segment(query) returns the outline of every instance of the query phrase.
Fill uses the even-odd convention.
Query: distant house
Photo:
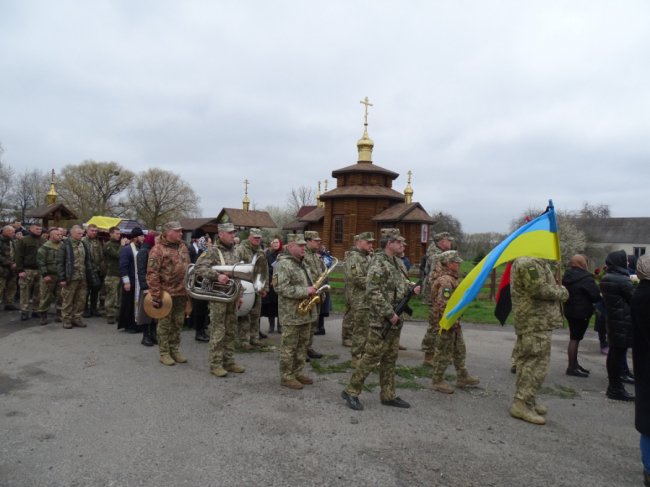
[[[614,250],[624,249],[628,255],[640,256],[645,254],[650,247],[650,218],[646,217],[624,217],[620,218],[584,219],[580,218],[572,220],[580,230],[584,232],[590,245],[599,248],[610,248]]]

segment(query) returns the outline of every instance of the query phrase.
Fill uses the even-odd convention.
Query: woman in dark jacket
[[[565,273],[562,282],[569,292],[569,299],[564,305],[564,313],[569,324],[570,334],[570,339],[568,347],[568,367],[565,374],[572,376],[588,377],[589,371],[580,366],[577,356],[580,341],[584,338],[591,317],[594,311],[593,305],[601,299],[599,289],[592,275],[587,269],[587,257],[577,254],[570,259],[570,266]]]
[[[635,390],[636,394],[635,415],[635,425],[641,436],[640,444],[644,473],[645,486],[650,486],[650,255],[645,255],[638,258],[636,273],[640,281],[631,301],[631,313],[633,328],[633,361],[635,376]]]
[[[262,298],[261,316],[267,317],[269,322],[269,328],[268,333],[273,333],[275,329],[275,321],[278,316],[278,297],[272,285],[272,281],[274,266],[275,263],[282,250],[282,243],[280,239],[276,238],[271,241],[269,249],[267,249],[266,253],[269,275],[269,291],[266,296]],[[277,328],[277,332],[281,334],[281,326],[278,319]]]
[[[145,346],[152,346],[157,343],[156,336],[156,321],[145,313],[144,308],[144,295],[148,288],[146,278],[149,253],[151,249],[155,244],[155,233],[151,231],[144,237],[144,242],[137,254],[136,260],[137,268],[137,275],[140,291],[140,296],[138,302],[139,309],[138,312],[138,324],[142,326],[143,330],[143,337],[141,343]]]
[[[634,396],[625,390],[621,378],[624,372],[622,367],[627,350],[632,344],[632,327],[630,309],[630,303],[634,290],[627,267],[627,256],[624,250],[609,253],[606,260],[607,273],[600,282],[600,287],[606,309],[609,350],[606,363],[609,383],[607,391],[607,398],[626,401],[634,401]]]

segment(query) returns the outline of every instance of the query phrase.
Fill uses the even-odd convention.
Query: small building
[[[73,221],[78,219],[77,215],[63,204],[56,202],[58,195],[55,188],[55,171],[51,170],[51,177],[50,188],[46,196],[46,204],[35,208],[25,214],[26,218],[41,219],[43,227],[48,228],[51,226],[56,227],[64,226],[63,222]]]
[[[646,217],[625,217],[613,218],[580,218],[572,219],[572,221],[578,228],[584,232],[590,245],[594,247],[610,250],[625,250],[628,255],[634,255],[638,257],[645,254],[650,248],[650,218]]]

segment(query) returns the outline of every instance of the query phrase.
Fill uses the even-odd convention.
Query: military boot
[[[40,325],[47,325],[48,323],[48,315],[47,311],[40,313]]]
[[[547,407],[544,405],[538,403],[534,403],[533,408],[534,411],[541,416],[543,416],[547,414]]]
[[[63,326],[63,328],[68,329],[72,329],[73,327],[74,326],[70,323],[65,323],[64,321]]]
[[[187,358],[179,351],[171,351],[170,354],[171,358],[177,363],[187,363]]]
[[[303,374],[299,375],[296,378],[297,381],[304,385],[310,385],[314,383],[313,379],[305,375],[301,375]]]
[[[228,372],[223,367],[219,366],[210,369],[210,373],[215,376],[220,378],[225,377],[227,376]]]
[[[446,394],[453,394],[455,390],[449,383],[444,380],[440,380],[440,381],[433,382],[432,387],[433,390]]]
[[[26,311],[21,311],[20,320],[23,321],[27,321],[29,318],[29,313]]]
[[[422,365],[425,366],[433,367],[433,362],[434,354],[432,353],[425,353],[424,359]]]
[[[224,367],[226,371],[236,373],[244,373],[246,369],[245,368],[244,366],[234,363],[227,365]]]
[[[515,399],[511,407],[510,411],[510,415],[515,418],[520,419],[533,424],[540,425],[545,425],[545,418],[532,409],[523,401],[519,399]]]
[[[160,363],[167,366],[172,366],[176,364],[175,360],[168,354],[164,354],[160,355]]]
[[[294,379],[289,379],[291,380],[283,380],[281,381],[281,385],[288,388],[296,390],[299,390],[303,388],[303,384],[301,384],[298,380]]]
[[[480,379],[478,377],[472,376],[467,373],[463,374],[459,374],[457,377],[456,384],[457,387],[461,388],[478,385],[480,383]]]

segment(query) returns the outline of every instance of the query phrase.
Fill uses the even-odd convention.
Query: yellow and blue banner
[[[519,228],[499,244],[471,270],[455,290],[447,304],[440,325],[441,330],[448,330],[459,319],[465,309],[477,296],[493,268],[522,256],[527,256],[560,261],[560,252],[555,211],[551,199],[549,205],[543,214]]]

